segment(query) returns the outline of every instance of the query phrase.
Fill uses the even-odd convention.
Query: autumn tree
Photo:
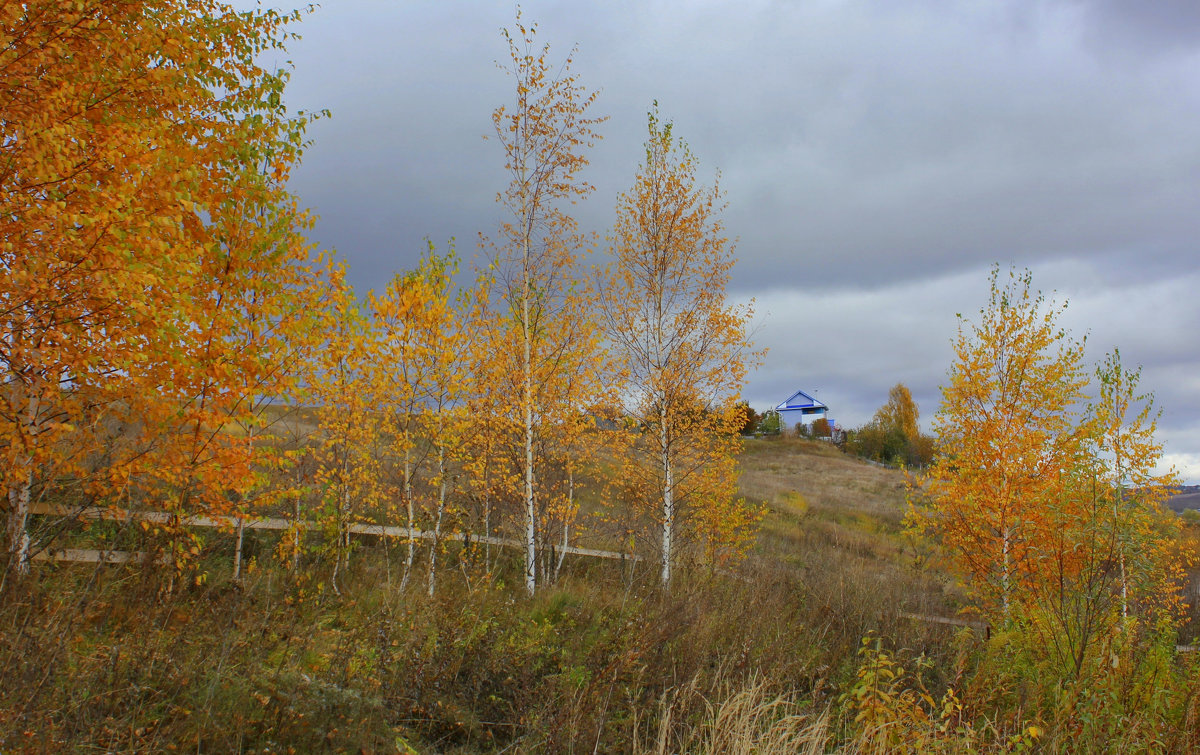
[[[448,459],[462,434],[462,417],[456,410],[466,384],[467,321],[464,316],[468,298],[455,295],[454,282],[458,262],[453,250],[439,255],[431,244],[416,269],[395,277],[381,296],[368,295],[380,342],[369,367],[372,401],[385,424],[390,441],[390,455],[398,462],[400,483],[397,490],[404,507],[409,534],[401,587],[408,583],[414,559],[416,520],[421,508],[428,508],[432,535],[427,582],[428,593],[433,595],[437,555],[447,503],[448,482]],[[427,507],[417,501],[419,468],[428,456],[434,466],[427,482],[435,491]]]
[[[516,99],[512,106],[501,106],[492,113],[495,133],[504,150],[511,183],[497,198],[507,213],[492,264],[501,319],[515,336],[503,342],[512,347],[512,353],[496,357],[509,360],[520,379],[516,405],[521,430],[525,558],[525,587],[531,595],[537,586],[537,508],[535,478],[535,449],[546,402],[541,390],[554,376],[586,368],[576,347],[582,329],[587,327],[575,282],[583,278],[579,270],[580,250],[586,246],[566,208],[593,189],[575,176],[587,163],[584,153],[599,137],[594,128],[604,119],[587,116],[597,94],[584,89],[570,71],[574,52],[558,65],[551,63],[548,45],[536,45],[537,25],[524,25],[519,13],[513,31],[503,31],[509,47],[509,63],[501,67],[514,79]]]
[[[1163,444],[1157,437],[1158,410],[1154,407],[1154,394],[1140,391],[1141,366],[1131,369],[1123,364],[1119,350],[1114,349],[1095,370],[1097,397],[1090,414],[1092,464],[1103,499],[1111,508],[1104,517],[1111,531],[1118,571],[1120,613],[1123,620],[1130,617],[1132,603],[1146,604],[1172,591],[1171,584],[1179,580],[1178,564],[1171,554],[1171,544],[1179,539],[1175,517],[1162,517],[1162,506],[1179,480],[1174,470],[1162,473]]]
[[[919,435],[918,422],[919,410],[908,388],[902,383],[898,383],[890,389],[887,403],[876,412],[874,420],[884,427],[897,429],[908,441],[914,439]]]
[[[219,2],[168,0],[66,3],[39,0],[0,7],[0,106],[4,127],[0,169],[0,362],[4,389],[0,390],[0,483],[5,489],[9,568],[23,573],[31,556],[27,520],[31,498],[59,495],[67,484],[85,498],[112,501],[115,492],[141,490],[167,504],[220,510],[228,506],[227,488],[243,489],[252,471],[253,444],[235,443],[218,429],[230,422],[250,422],[248,397],[280,391],[291,377],[285,353],[293,323],[303,328],[308,298],[320,273],[309,264],[309,248],[300,233],[310,222],[285,190],[287,175],[302,151],[306,114],[288,115],[280,100],[287,72],[265,70],[256,63],[265,51],[282,49],[287,23],[299,17],[267,11],[238,12]]]
[[[758,424],[757,431],[767,435],[780,435],[783,429],[783,420],[779,411],[774,409],[768,409],[760,418]]]
[[[933,439],[921,433],[918,426],[919,410],[908,388],[903,383],[898,383],[889,390],[888,401],[878,409],[870,422],[852,433],[848,446],[857,455],[882,462],[923,466],[931,461],[933,453]]]
[[[719,218],[722,197],[719,187],[698,184],[696,158],[673,134],[672,123],[662,123],[656,111],[649,114],[645,158],[631,189],[618,197],[616,224],[611,243],[615,266],[603,284],[602,310],[609,340],[625,380],[621,395],[626,413],[639,425],[631,448],[629,476],[641,486],[641,496],[656,507],[659,530],[661,583],[669,587],[681,514],[727,505],[733,494],[737,471],[721,461],[732,457],[744,416],[736,401],[751,355],[744,328],[750,309],[729,305],[724,294],[735,259]]]
[[[436,359],[425,337],[431,323],[440,317],[431,298],[448,262],[437,255],[431,245],[417,269],[394,276],[380,295],[370,291],[367,298],[373,324],[379,334],[376,351],[368,360],[365,390],[371,392],[371,400],[386,430],[387,454],[394,469],[394,497],[403,509],[408,532],[405,557],[400,584],[402,590],[408,585],[415,559],[417,521],[420,508],[418,501],[418,484],[428,453],[422,442],[422,415],[429,399]]]
[[[739,434],[745,436],[754,434],[758,428],[761,417],[750,405],[748,401],[742,400],[739,405],[743,418]]]
[[[1091,386],[1082,364],[1082,346],[1058,322],[1066,305],[1051,306],[1031,290],[1030,274],[1012,274],[1002,286],[998,267],[992,271],[990,300],[976,324],[962,327],[955,342],[956,358],[937,418],[939,454],[926,477],[927,506],[913,510],[910,521],[939,539],[951,561],[969,578],[980,607],[1000,625],[1005,642],[1060,684],[1092,689],[1093,681],[1136,669],[1155,648],[1166,653],[1175,644],[1182,573],[1178,520],[1159,508],[1176,477],[1160,473],[1162,445],[1155,438],[1153,396],[1139,391],[1140,369],[1128,370],[1114,350],[1095,371]],[[1089,403],[1085,390],[1097,393]]]
[[[333,562],[330,583],[333,590],[340,593],[339,578],[349,564],[351,524],[362,520],[364,513],[381,505],[386,489],[382,486],[381,417],[375,406],[368,384],[370,368],[379,351],[380,330],[352,295],[332,303],[330,314],[331,321],[324,345],[313,364],[308,394],[315,406],[318,428],[314,444],[315,470],[313,475],[318,521],[326,533],[326,550]]]
[[[475,531],[482,535],[484,571],[490,574],[493,567],[491,540],[502,528],[502,515],[522,486],[517,459],[512,456],[513,449],[523,449],[523,438],[515,399],[521,395],[520,379],[514,374],[513,347],[509,331],[501,328],[486,303],[491,283],[483,279],[473,294],[475,301],[469,312],[468,326],[472,334],[467,351],[469,385],[464,390],[463,407],[470,419],[470,427],[463,437],[461,460],[466,494]]]
[[[539,523],[539,549],[542,555],[542,573],[548,582],[556,579],[566,554],[579,512],[579,494],[585,487],[582,471],[598,463],[609,436],[595,432],[594,407],[612,399],[610,388],[604,382],[604,355],[599,351],[598,330],[589,323],[580,328],[575,340],[576,369],[559,372],[543,390],[546,422],[540,438],[540,456],[548,462],[547,473],[543,475],[537,512]],[[587,316],[583,311],[573,314],[576,320],[583,322]]]
[[[427,402],[423,414],[424,433],[434,458],[434,475],[431,481],[437,488],[432,503],[432,532],[427,577],[427,593],[431,598],[435,591],[437,556],[442,544],[443,529],[449,503],[448,494],[451,482],[449,462],[460,460],[459,446],[461,439],[468,431],[469,415],[465,412],[462,400],[469,381],[466,372],[470,334],[466,315],[470,297],[464,293],[454,294],[454,276],[457,270],[457,260],[452,250],[446,256],[438,257],[431,252],[421,269],[429,295],[421,322],[422,338],[425,344],[430,376]]]
[[[820,417],[813,421],[811,427],[811,433],[814,438],[829,438],[832,433],[832,429],[828,419],[825,417]]]
[[[1072,467],[1082,441],[1076,425],[1084,397],[1083,344],[1072,339],[1059,322],[1066,304],[1050,304],[1032,289],[1031,274],[1010,272],[1002,281],[998,266],[991,271],[989,300],[976,322],[961,322],[954,344],[955,358],[935,421],[940,452],[927,474],[932,504],[919,520],[938,535],[955,565],[969,577],[985,612],[1006,617],[1047,531],[1046,511],[1063,495],[1064,470]]]

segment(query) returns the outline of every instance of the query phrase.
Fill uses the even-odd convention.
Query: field
[[[912,613],[954,618],[963,599],[953,580],[929,566],[927,552],[902,532],[907,484],[902,473],[848,458],[826,444],[791,439],[744,441],[741,494],[767,507],[758,542],[744,562],[724,568],[686,567],[669,596],[658,590],[654,566],[573,558],[558,581],[530,600],[520,596],[518,556],[501,559],[491,579],[473,578],[461,552],[449,553],[438,597],[428,600],[419,586],[397,590],[393,563],[380,545],[359,547],[340,596],[331,590],[316,559],[295,579],[269,559],[270,541],[251,541],[246,552],[259,554],[240,586],[230,581],[232,534],[211,535],[202,558],[203,578],[167,592],[168,576],[150,566],[37,565],[36,579],[11,589],[0,611],[0,752],[707,752],[888,751],[887,740],[865,736],[856,699],[892,700],[902,717],[916,715],[899,704],[905,686],[940,701],[947,687],[968,684],[962,675],[987,647],[979,630],[912,618]],[[948,719],[929,708],[930,730],[949,722],[970,728],[975,741],[1000,752],[1031,741],[1021,714],[958,711]],[[895,683],[864,685],[864,668],[891,668]],[[1071,730],[1059,721],[1042,742],[1059,750]],[[1186,737],[1167,742],[1168,747],[1189,747]]]

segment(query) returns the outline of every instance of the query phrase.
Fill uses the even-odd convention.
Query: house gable
[[[801,390],[797,392],[776,407],[777,411],[784,412],[791,412],[800,411],[805,414],[814,414],[822,412],[828,409],[827,405]]]
[[[829,420],[827,405],[804,391],[800,390],[795,393],[776,407],[784,426],[790,427],[794,424],[800,423],[809,426],[818,419],[824,419]]]

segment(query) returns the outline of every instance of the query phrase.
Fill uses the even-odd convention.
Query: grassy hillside
[[[948,685],[962,686],[964,669],[986,650],[979,632],[904,618],[903,611],[953,615],[958,598],[950,580],[926,567],[901,531],[906,485],[902,474],[848,459],[826,445],[794,440],[755,440],[744,443],[742,494],[767,508],[758,543],[744,563],[732,569],[686,568],[669,596],[657,589],[654,565],[570,559],[561,580],[531,600],[521,597],[518,556],[500,560],[491,578],[473,576],[460,552],[447,553],[439,595],[426,599],[420,583],[401,593],[396,586],[395,553],[376,546],[357,549],[340,596],[327,587],[327,565],[314,553],[295,578],[269,560],[270,541],[257,542],[260,559],[240,586],[229,582],[232,535],[210,536],[201,566],[184,587],[155,567],[38,566],[37,579],[8,589],[0,609],[0,752],[706,752],[889,751],[854,721],[865,710],[950,726],[904,689],[922,690],[936,701]],[[1029,741],[1022,716],[957,711],[953,725],[971,727],[973,741],[1001,751]],[[880,653],[864,652],[863,639],[880,638]]]
[[[907,479],[903,473],[846,456],[828,443],[791,438],[745,440],[739,493],[766,506],[758,546],[748,559],[758,570],[793,573],[811,591],[818,591],[830,601],[845,603],[844,610],[862,612],[881,609],[880,621],[890,622],[892,614],[901,611],[954,616],[960,605],[960,594],[947,576],[923,567],[922,553],[903,531],[903,519],[907,509]]]

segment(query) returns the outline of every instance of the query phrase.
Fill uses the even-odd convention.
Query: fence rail
[[[57,516],[88,520],[141,521],[166,525],[177,519],[179,524],[192,527],[228,529],[232,530],[236,528],[279,531],[297,528],[308,530],[317,528],[316,523],[308,520],[290,520],[276,517],[242,518],[231,516],[177,516],[166,512],[154,511],[134,511],[101,507],[74,507],[58,504],[37,503],[30,505],[30,514]],[[447,533],[437,536],[432,532],[401,527],[359,522],[349,524],[348,529],[351,534],[421,540],[463,541],[491,544],[499,547],[524,548],[526,544],[519,540],[467,533]],[[38,560],[101,562],[99,557],[89,559],[60,557],[45,554],[85,553],[106,553],[111,555],[103,563],[123,563],[139,559],[134,555],[119,551],[92,551],[84,549],[47,549],[36,556]],[[568,545],[555,547],[555,552],[587,557],[639,561],[638,555]]]
[[[986,631],[988,626],[985,622],[958,618],[936,616],[900,611],[896,615],[901,618],[928,623],[935,623],[954,626],[968,627],[982,631]]]
[[[146,558],[146,554],[142,552],[133,552],[113,550],[64,548],[48,548],[33,554],[31,560],[38,561],[85,563],[121,564],[132,562],[143,562]],[[160,556],[157,561],[164,562],[164,557]]]
[[[985,632],[989,629],[985,622],[951,617],[945,617],[914,613],[910,612],[898,611],[895,616],[911,620],[929,623],[968,627]],[[1200,651],[1200,645],[1185,645],[1179,644],[1175,647],[1176,653],[1195,652]]]

